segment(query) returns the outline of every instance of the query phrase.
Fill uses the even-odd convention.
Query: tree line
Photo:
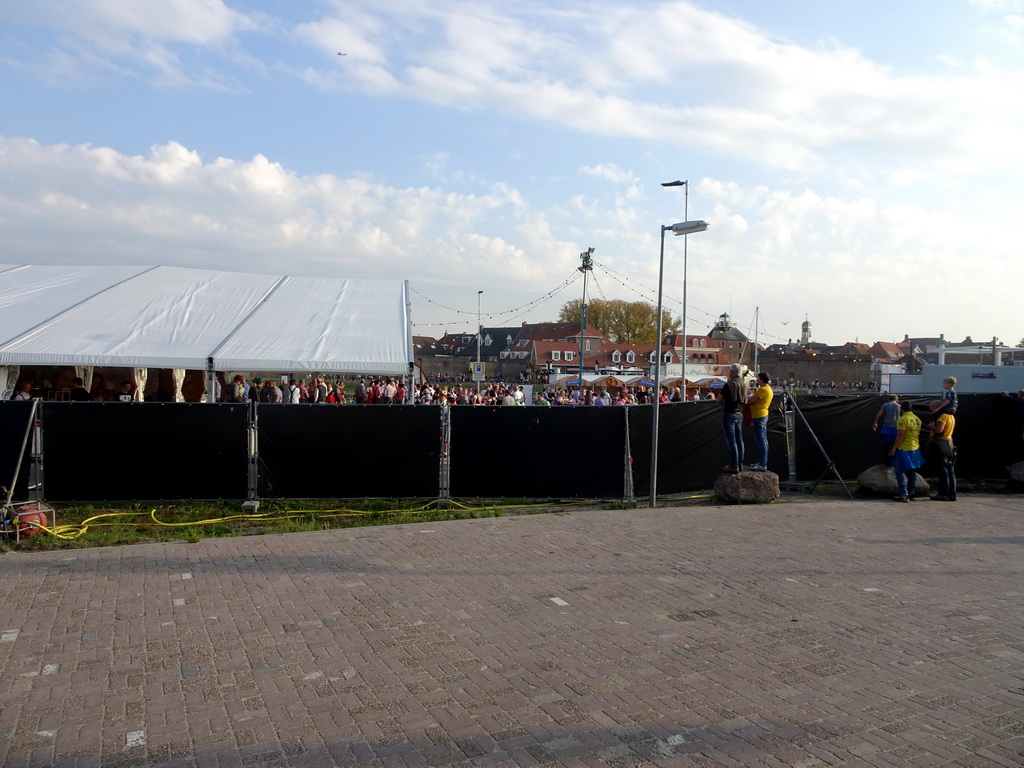
[[[587,303],[586,314],[587,325],[619,344],[656,344],[657,307],[645,301],[635,301],[631,302],[619,299],[593,299]],[[580,324],[583,300],[577,299],[566,302],[559,310],[559,322]],[[679,333],[681,321],[672,317],[668,310],[663,310],[662,316],[663,336]]]

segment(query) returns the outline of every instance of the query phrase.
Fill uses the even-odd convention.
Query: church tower
[[[802,324],[801,329],[801,344],[806,345],[813,342],[812,333],[812,325],[805,314],[805,320]]]

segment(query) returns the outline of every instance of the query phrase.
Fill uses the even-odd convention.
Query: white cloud
[[[111,3],[106,0],[68,0],[60,14],[48,3],[10,4],[0,15],[59,29],[67,42],[46,63],[51,81],[97,70],[111,76],[136,77],[135,65],[163,84],[239,89],[247,79],[284,71],[312,86],[482,111],[566,127],[581,133],[694,147],[772,167],[813,174],[866,155],[903,166],[907,157],[942,171],[973,174],[1024,162],[1024,145],[1014,139],[1024,119],[1024,77],[981,62],[945,77],[895,73],[850,46],[827,40],[812,48],[783,40],[751,24],[683,0],[636,5],[598,4],[585,13],[532,3],[454,5],[438,2],[338,3],[319,19],[290,22],[238,11],[221,0],[152,0],[146,3]],[[243,49],[240,31],[272,31],[281,43],[316,50],[317,57],[301,56],[302,63],[263,61]],[[1005,12],[1004,32],[1020,37],[1024,29],[1016,2],[975,2],[985,12]]]
[[[44,147],[31,140],[5,139],[0,140],[0,204],[7,258],[33,262],[35,254],[46,253],[49,259],[106,263],[172,263],[247,271],[361,275],[400,274],[412,277],[436,273],[440,264],[460,281],[471,271],[511,285],[524,281],[544,281],[549,263],[527,257],[521,248],[487,233],[489,217],[495,213],[529,227],[518,192],[499,185],[484,195],[461,195],[428,188],[393,188],[362,179],[342,179],[328,175],[302,177],[259,154],[245,163],[221,157],[209,162],[177,142],[152,147],[147,155],[128,156],[103,147],[57,145]]]
[[[124,37],[157,41],[180,42],[197,45],[210,45],[223,42],[240,30],[254,28],[253,18],[231,8],[220,0],[147,0],[143,2],[108,2],[104,0],[63,0],[59,2],[17,3],[7,4],[1,15],[20,22],[56,28],[80,38],[105,43]]]
[[[574,274],[581,250],[596,245],[596,261],[618,274],[596,273],[594,286],[610,297],[639,298],[657,282],[658,232],[645,202],[617,193],[596,198],[581,195],[551,209],[536,209],[511,185],[495,185],[482,194],[459,194],[431,187],[401,188],[327,174],[302,176],[260,154],[245,162],[222,157],[208,160],[177,142],[154,146],[147,154],[130,156],[102,147],[39,144],[25,139],[0,139],[0,229],[6,261],[30,263],[163,263],[251,272],[405,277],[424,294],[455,307],[471,305],[467,288],[487,287],[491,311],[531,301]],[[701,323],[732,307],[759,308],[778,322],[812,316],[818,337],[842,343],[844,334],[879,337],[907,318],[930,318],[920,332],[1013,335],[1017,318],[1017,285],[1003,278],[1017,258],[1015,221],[997,209],[956,212],[864,196],[846,201],[808,188],[796,193],[706,177],[693,184],[711,229],[688,239],[690,321]],[[679,310],[682,245],[678,238],[666,239],[666,306]],[[922,297],[942,295],[938,310],[926,302],[909,313],[896,297],[906,289]],[[532,318],[551,319],[568,294],[551,299]],[[631,170],[609,166],[600,171],[631,186]],[[980,322],[977,296],[985,296],[985,318]],[[426,313],[419,319],[434,322],[438,315]],[[782,325],[770,333],[786,337]]]
[[[1020,11],[1024,8],[1024,0],[969,0],[970,4],[979,7],[984,11],[1006,13]]]
[[[489,110],[559,125],[584,133],[700,146],[774,167],[811,171],[824,169],[826,151],[895,156],[911,154],[938,167],[966,174],[1024,160],[1020,143],[1003,141],[1024,119],[1022,99],[1006,96],[1024,92],[1019,76],[980,70],[951,77],[897,75],[868,60],[861,52],[833,41],[813,49],[774,39],[748,23],[680,1],[646,6],[600,6],[584,18],[527,4],[499,9],[484,4],[465,9],[430,3],[361,10],[358,22],[318,21],[321,48],[330,49],[336,37],[366,46],[365,60],[355,55],[346,85],[467,110]],[[979,134],[1001,134],[1000,141],[978,141]],[[441,39],[427,38],[425,30],[441,31]],[[358,67],[373,64],[373,77]]]
[[[635,173],[630,171],[625,170],[613,164],[600,164],[595,166],[585,166],[578,169],[581,174],[610,181],[616,184],[632,184],[636,183],[638,179]]]
[[[197,48],[228,49],[239,32],[257,29],[261,23],[260,18],[237,11],[220,0],[147,0],[143,2],[109,2],[105,0],[63,0],[63,2],[11,3],[0,5],[0,17],[25,24],[52,28],[61,34],[59,47],[33,66],[39,76],[52,83],[73,81],[94,73],[135,78],[134,66],[150,71],[154,80],[165,85],[221,88],[233,78],[223,73],[215,74],[201,65],[186,64],[179,54]]]

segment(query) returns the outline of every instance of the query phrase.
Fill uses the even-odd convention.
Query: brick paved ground
[[[0,557],[0,761],[4,765],[324,766],[652,766],[1020,766],[1024,759],[1024,500],[1009,496],[973,497],[955,504],[836,501],[798,495],[775,506],[584,512]]]

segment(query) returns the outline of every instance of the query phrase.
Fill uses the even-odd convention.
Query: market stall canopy
[[[623,380],[623,383],[628,386],[639,386],[654,387],[654,380],[645,375],[628,377]]]
[[[158,266],[60,266],[0,265],[0,365],[58,365],[206,369],[210,358],[216,370],[321,372],[402,375],[407,373],[412,354],[407,282],[397,280],[275,276]]]
[[[725,379],[721,377],[707,377],[698,380],[692,384],[696,387],[711,388],[720,387],[724,385]]]

